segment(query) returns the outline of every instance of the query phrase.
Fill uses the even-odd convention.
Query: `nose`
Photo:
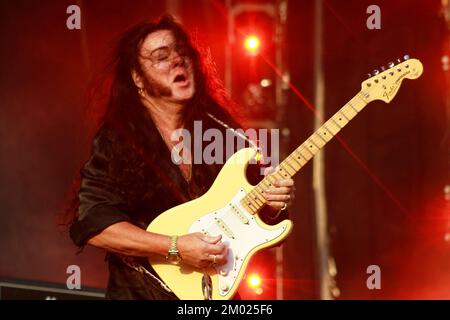
[[[174,56],[171,60],[172,67],[184,66],[185,64],[185,58],[186,57],[182,56],[176,52],[173,52]]]

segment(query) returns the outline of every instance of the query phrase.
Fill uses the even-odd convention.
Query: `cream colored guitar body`
[[[158,274],[173,292],[181,299],[195,300],[204,298],[202,286],[202,278],[205,270],[210,276],[212,281],[212,299],[217,300],[231,299],[236,292],[248,264],[252,256],[261,249],[275,245],[287,237],[292,228],[292,222],[287,219],[274,226],[267,225],[256,215],[249,214],[240,204],[240,200],[255,187],[250,185],[246,179],[245,171],[249,160],[253,158],[256,153],[250,147],[237,152],[227,161],[210,189],[201,197],[170,209],[160,215],[148,226],[147,231],[170,235],[181,235],[196,232],[208,233],[213,236],[221,234],[222,240],[228,247],[228,263],[217,268],[212,267],[207,270],[198,269],[182,263],[178,265],[169,264],[165,259],[151,258],[150,263]]]
[[[245,172],[248,162],[255,156],[255,151],[249,148],[240,150],[227,161],[209,191],[201,197],[173,208],[159,215],[148,227],[147,231],[169,235],[181,235],[194,232],[201,232],[213,235],[222,235],[222,240],[229,246],[228,263],[220,268],[211,268],[205,271],[212,278],[212,299],[231,299],[236,291],[251,257],[259,250],[277,244],[287,237],[292,228],[292,222],[287,219],[274,226],[267,225],[259,219],[257,212],[265,203],[263,191],[273,184],[276,179],[285,179],[294,175],[371,101],[380,100],[389,103],[396,95],[404,79],[416,79],[421,76],[423,69],[422,62],[405,56],[404,61],[397,64],[389,63],[389,69],[382,72],[375,72],[374,76],[361,83],[361,91],[337,112],[281,163],[276,168],[276,172],[264,178],[255,188],[246,181]],[[204,270],[199,270],[185,264],[177,265],[168,264],[163,257],[149,261],[158,274],[174,293],[181,299],[204,299],[202,284]]]

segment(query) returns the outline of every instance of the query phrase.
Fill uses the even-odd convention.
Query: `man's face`
[[[188,48],[177,42],[172,32],[168,30],[159,30],[148,35],[143,42],[140,51],[140,61],[144,79],[143,79],[147,94],[154,97],[167,99],[173,102],[177,102],[181,103],[185,102],[193,97],[195,90],[192,62],[190,57]]]

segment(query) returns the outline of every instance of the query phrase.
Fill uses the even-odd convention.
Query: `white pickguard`
[[[219,281],[219,294],[223,296],[233,287],[244,262],[251,251],[256,247],[272,240],[283,234],[285,227],[271,230],[267,230],[261,227],[256,221],[254,216],[250,214],[240,205],[240,200],[245,196],[245,192],[242,188],[228,205],[216,211],[208,213],[191,225],[189,233],[199,232],[206,233],[211,236],[222,235],[222,242],[228,246],[227,264],[216,267]],[[239,210],[239,214],[236,214],[233,208]],[[243,221],[249,221],[245,224]]]

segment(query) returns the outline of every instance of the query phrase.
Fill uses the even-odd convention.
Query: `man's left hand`
[[[280,179],[275,181],[273,186],[268,189],[264,192],[265,197],[267,206],[275,213],[287,208],[291,203],[295,196],[294,194],[295,188],[293,179],[289,178],[287,179]],[[265,175],[269,174],[274,172],[274,169],[271,167],[265,170]]]

